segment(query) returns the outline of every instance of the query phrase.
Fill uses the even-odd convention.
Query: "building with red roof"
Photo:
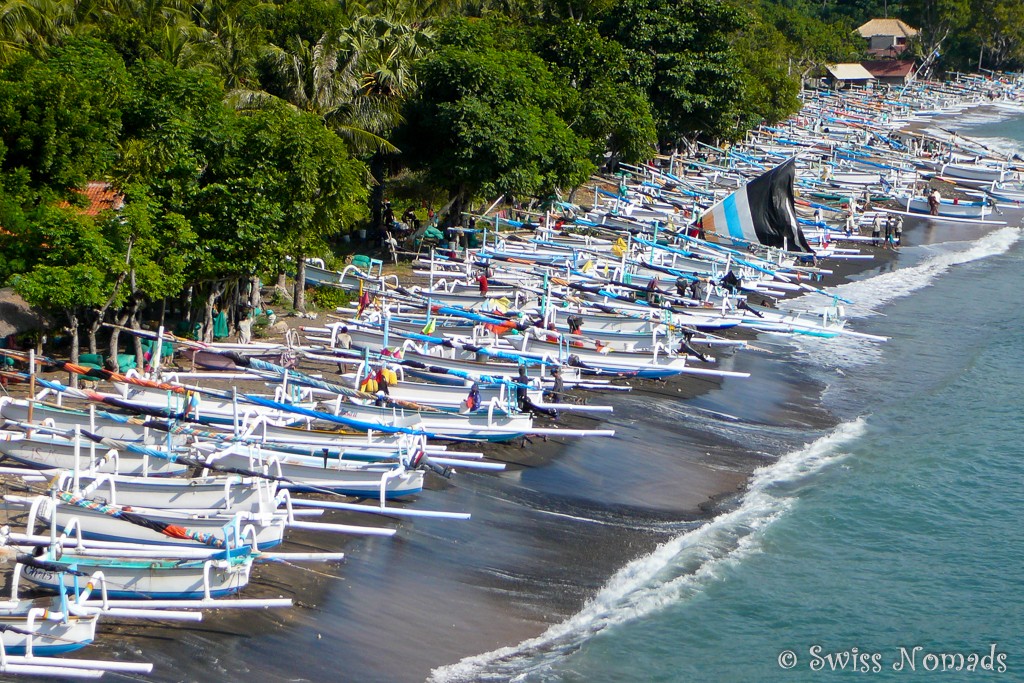
[[[860,62],[862,66],[875,78],[877,83],[902,86],[913,81],[915,74],[915,62],[911,60],[904,60],[887,59],[883,60],[872,60]]]
[[[109,210],[118,211],[124,206],[124,196],[114,190],[110,184],[102,181],[93,181],[88,183],[85,189],[76,189],[77,192],[85,196],[88,200],[88,204],[83,207],[74,207],[84,215],[95,217],[101,213]],[[63,200],[57,205],[66,208],[72,208],[71,204]]]

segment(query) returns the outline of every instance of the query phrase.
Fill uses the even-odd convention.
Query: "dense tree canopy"
[[[688,140],[720,141],[738,138],[753,124],[780,120],[797,109],[800,79],[828,63],[858,58],[865,46],[853,29],[873,16],[896,16],[921,29],[921,39],[908,47],[919,56],[934,54],[935,67],[1024,66],[1024,0],[485,0],[451,3],[440,0],[195,0],[109,0],[105,2],[18,0],[0,8],[0,284],[14,282],[27,297],[65,314],[73,330],[86,324],[92,338],[103,319],[135,325],[146,304],[178,298],[210,315],[216,302],[232,304],[226,293],[295,267],[301,280],[303,257],[327,255],[334,237],[380,224],[389,178],[412,171],[421,187],[454,200],[447,220],[458,222],[468,204],[504,195],[542,198],[577,187],[597,168],[639,162]],[[95,211],[82,192],[90,182],[123,199],[119,211]]]
[[[533,54],[501,46],[488,27],[460,21],[443,35],[444,44],[421,62],[419,72],[421,87],[417,96],[409,104],[409,112],[399,140],[412,165],[427,168],[434,177],[445,179],[447,186],[461,202],[480,194],[489,195],[542,196],[583,183],[593,170],[588,141],[568,123],[578,119],[582,106],[579,94],[551,72],[543,60]]]

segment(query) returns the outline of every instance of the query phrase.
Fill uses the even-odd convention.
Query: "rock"
[[[288,324],[284,321],[279,321],[267,327],[267,332],[272,335],[282,335],[286,334],[289,328]]]

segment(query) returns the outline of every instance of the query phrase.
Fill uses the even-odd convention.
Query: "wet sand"
[[[595,418],[563,415],[560,425],[616,429],[615,439],[533,439],[531,443],[467,447],[509,464],[507,471],[495,474],[460,472],[449,482],[433,477],[414,507],[471,512],[471,521],[388,519],[329,511],[323,521],[398,526],[395,538],[352,538],[313,532],[289,533],[283,550],[345,550],[345,562],[298,566],[260,565],[243,597],[292,597],[294,609],[208,613],[198,626],[103,622],[97,643],[81,656],[153,661],[152,681],[423,681],[435,667],[533,637],[579,610],[616,570],[664,541],[728,508],[742,491],[752,471],[779,454],[753,449],[744,437],[744,425],[827,428],[836,421],[817,402],[822,388],[766,351],[745,350],[722,356],[718,367],[752,372],[751,379],[675,378],[666,382],[635,382],[632,393],[588,394],[592,403],[614,405],[615,413]],[[829,263],[836,273],[819,284],[839,282],[857,271],[880,268],[896,254],[879,249],[879,260]],[[712,436],[702,426],[701,416],[737,424],[735,437]],[[110,673],[107,680],[129,680]]]

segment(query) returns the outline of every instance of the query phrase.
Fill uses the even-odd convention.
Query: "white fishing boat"
[[[53,497],[24,498],[15,496],[6,496],[9,502],[28,505],[30,510],[26,527],[31,534],[37,520],[63,527],[73,523],[79,527],[84,538],[155,545],[205,545],[215,548],[227,548],[234,539],[254,538],[258,548],[267,549],[280,544],[289,521],[287,514],[271,510],[255,513],[208,511],[184,512],[174,510],[110,505],[65,492],[55,492]]]
[[[1004,180],[1006,172],[1004,167],[974,163],[946,163],[940,169],[938,174],[949,178],[988,182],[1000,182]]]
[[[73,431],[76,426],[83,430],[104,437],[125,441],[144,441],[152,443],[155,438],[166,443],[166,433],[160,433],[159,438],[139,421],[132,423],[127,415],[115,415],[107,411],[93,407],[88,410],[81,410],[36,400],[36,401],[6,397],[0,397],[0,418],[16,422],[37,424],[41,427],[51,428],[59,432]]]
[[[1017,181],[1006,181],[993,183],[985,187],[986,193],[994,198],[1004,202],[1010,202],[1018,204],[1024,200],[1024,183]]]
[[[334,407],[335,414],[349,419],[354,427],[368,429],[383,427],[395,427],[435,437],[497,442],[510,440],[535,432],[532,416],[527,413],[514,412],[510,405],[498,406],[493,402],[471,413],[465,414],[445,412],[423,412],[409,411],[392,407],[381,407],[338,401]]]
[[[128,408],[134,406],[149,413],[155,411],[163,415],[176,418],[185,417],[200,422],[218,424],[231,424],[235,422],[240,412],[258,413],[282,424],[300,424],[306,421],[293,412],[279,408],[267,407],[244,401],[240,408],[239,403],[231,398],[192,391],[171,392],[150,387],[143,387],[130,384],[114,383],[120,393],[116,394],[97,392],[100,396],[121,401]],[[299,400],[291,402],[295,407],[313,409],[317,406],[315,401]],[[279,387],[273,400],[281,403],[289,401],[290,397]]]
[[[188,469],[187,465],[176,462],[174,454],[151,447],[143,447],[129,443],[122,444],[123,448],[112,447],[83,437],[71,438],[42,433],[9,434],[7,438],[0,438],[0,453],[29,468],[46,470],[58,469],[155,476],[170,476],[184,474]]]
[[[41,603],[25,600],[0,602],[0,640],[6,653],[15,655],[52,656],[76,651],[94,642],[99,617],[97,613],[79,615],[67,613],[62,607],[61,599],[57,598]]]
[[[420,493],[423,487],[424,471],[418,468],[422,454],[412,453],[397,454],[394,462],[357,462],[325,454],[321,456],[295,454],[268,447],[240,444],[233,444],[223,449],[206,447],[206,461],[211,465],[262,470],[269,475],[285,480],[278,482],[281,487],[296,491],[332,492],[350,496],[395,499]]]
[[[52,590],[73,592],[80,587],[80,576],[103,572],[108,597],[131,599],[207,600],[236,594],[248,585],[255,554],[248,549],[225,550],[205,559],[185,559],[168,553],[165,557],[132,558],[128,557],[101,557],[76,553],[74,548],[68,548],[55,555],[43,555],[24,567],[21,576],[35,585]]]
[[[987,201],[967,201],[956,199],[941,198],[938,210],[938,216],[956,218],[983,219],[991,213],[991,204]],[[931,212],[928,197],[904,197],[903,199],[909,213],[930,214]]]
[[[58,490],[74,493],[80,496],[112,505],[166,509],[212,510],[255,512],[273,501],[276,486],[265,479],[237,474],[213,475],[194,477],[147,477],[65,471],[59,475],[53,485]]]

